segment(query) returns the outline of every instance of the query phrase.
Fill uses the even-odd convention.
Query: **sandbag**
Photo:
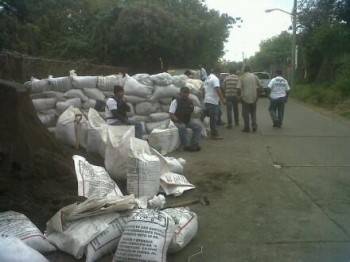
[[[182,74],[182,75],[173,76],[173,84],[179,87],[182,87],[186,85],[186,82],[188,78],[186,75]]]
[[[42,93],[43,97],[48,98],[55,98],[57,102],[58,101],[63,101],[65,100],[64,95],[64,93],[63,92],[55,91],[45,91],[43,92]]]
[[[0,261],[3,262],[31,262],[29,261],[38,262],[50,262],[44,256],[37,251],[26,244],[21,240],[19,238],[13,237],[0,236]]]
[[[138,74],[131,76],[135,79],[142,84],[147,86],[151,86],[153,85],[153,81],[150,75],[148,74],[143,73],[145,74],[140,73],[142,74]]]
[[[47,114],[37,113],[37,115],[41,122],[45,127],[51,127],[55,126],[56,122],[56,115],[52,114]]]
[[[196,213],[192,212],[187,208],[182,207],[180,208],[173,208],[165,209],[164,212],[171,216],[175,223],[175,232],[171,242],[169,246],[168,253],[174,253],[178,252],[184,248],[196,235],[198,230],[198,219]]]
[[[85,95],[83,91],[79,89],[72,89],[68,90],[68,91],[64,93],[64,97],[69,99],[70,98],[80,98],[82,102],[84,102],[88,101],[89,97]]]
[[[40,98],[36,99],[32,99],[33,104],[37,112],[38,111],[42,111],[55,108],[56,106],[56,99],[54,98]]]
[[[151,122],[156,122],[164,120],[169,118],[169,116],[170,118],[169,113],[163,112],[156,112],[158,113],[153,113],[149,115]]]
[[[69,76],[67,77],[56,77],[58,78],[49,77],[48,79],[50,87],[50,90],[62,92],[64,92],[71,89],[72,88],[71,77]]]
[[[122,262],[129,261],[149,261],[166,262],[167,256],[167,250],[174,234],[175,224],[172,218],[163,211],[148,209],[138,209],[133,212],[126,226],[122,236],[119,242],[117,250],[113,258],[113,261],[118,261]]]
[[[153,86],[147,86],[142,84],[135,79],[129,76],[127,76],[125,77],[124,86],[124,90],[126,95],[133,95],[146,98],[150,96],[152,96],[151,95],[153,91]]]
[[[149,115],[158,111],[159,109],[159,104],[147,102],[142,102],[135,105],[135,113],[138,115]]]
[[[146,98],[133,95],[125,95],[124,97],[126,101],[126,102],[135,104],[138,103],[146,101]]]
[[[179,147],[180,143],[178,128],[175,125],[171,126],[169,124],[169,127],[163,128],[157,128],[153,129],[149,136],[148,141],[150,146],[155,149],[163,155],[174,151]]]
[[[124,81],[122,75],[109,75],[107,76],[98,76],[97,81],[97,88],[101,90],[102,91],[113,91],[114,86],[117,85],[123,86],[124,85]]]
[[[22,240],[29,246],[38,251],[42,253],[54,251],[57,249],[47,241],[45,237],[37,227],[23,214],[12,211],[7,211],[0,213],[0,236],[7,236],[16,237]]]
[[[165,86],[169,85],[173,83],[173,78],[169,73],[165,72],[157,74],[154,75],[151,75],[151,78],[155,86],[156,85]]]
[[[50,89],[50,87],[48,79],[44,79],[40,80],[33,77],[32,77],[30,81],[26,81],[24,84],[24,86],[30,90],[30,93],[40,93],[45,91],[49,91]]]
[[[62,102],[58,102],[56,103],[56,107],[59,113],[62,113],[70,107],[73,106],[71,107],[77,108],[81,108],[82,106],[81,99],[79,98],[70,98],[72,99],[67,99],[67,100]]]
[[[143,150],[138,150],[141,148],[148,148],[148,144],[146,141],[134,138],[130,138],[130,149],[128,157],[127,166],[127,190],[128,194],[133,194],[137,197],[147,197],[147,199],[150,199],[158,193],[160,184],[160,161],[158,157],[150,153]]]
[[[88,88],[96,88],[97,86],[97,76],[72,76],[72,84],[73,88],[81,89]]]
[[[163,128],[168,126],[170,122],[170,117],[169,119],[161,120],[163,121],[154,122],[150,122],[146,123],[146,127],[147,133],[151,133],[155,128],[159,128],[161,127]]]
[[[89,112],[88,113],[88,130],[87,145],[86,149],[88,153],[94,153],[99,154],[104,160],[106,150],[108,126],[107,126],[106,122],[99,114],[95,109],[90,108]]]
[[[94,108],[96,107],[97,101],[94,99],[89,98],[88,100],[82,103],[82,108],[86,110],[91,109],[89,108]]]
[[[151,101],[156,101],[160,99],[177,97],[179,95],[180,91],[180,87],[173,85],[164,86],[156,85],[154,88],[154,92],[152,96],[148,99]]]
[[[80,110],[71,106],[60,116],[56,125],[55,134],[56,139],[68,145],[77,147],[81,146],[85,148],[87,144],[88,126],[86,118],[82,114]]]
[[[97,88],[84,88],[83,87],[84,93],[88,98],[96,100],[103,100],[105,99],[105,95],[102,91]]]
[[[108,227],[92,240],[86,247],[85,254],[86,258],[86,262],[92,262],[97,260],[103,256],[108,254],[112,254],[116,251],[118,244],[130,215],[127,213],[121,213],[119,217],[115,218],[114,220],[110,222]]]

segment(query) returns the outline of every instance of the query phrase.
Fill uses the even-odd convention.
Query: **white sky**
[[[242,58],[248,58],[259,51],[259,45],[262,41],[278,35],[283,31],[286,31],[292,25],[291,16],[280,11],[273,11],[269,13],[264,12],[266,9],[277,8],[284,10],[288,12],[292,12],[293,4],[293,0],[204,0],[209,9],[213,9],[217,10],[221,13],[225,13],[235,18],[240,16],[243,21],[242,23],[236,23],[230,31],[230,35],[224,49],[226,53],[223,58],[229,61],[242,61]],[[236,26],[240,24],[240,27]]]

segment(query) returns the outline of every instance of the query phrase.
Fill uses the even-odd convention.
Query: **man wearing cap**
[[[190,91],[188,87],[181,87],[180,91],[180,95],[171,102],[169,110],[170,117],[178,129],[179,131],[179,136],[184,150],[192,152],[198,151],[201,149],[199,143],[201,136],[201,131],[202,129],[200,124],[195,122],[191,119],[191,115],[194,109],[193,103],[189,97]],[[188,137],[187,132],[187,128],[193,129],[193,135],[191,141]]]
[[[124,88],[121,86],[117,85],[115,86],[114,87],[114,96],[111,97],[107,100],[105,108],[105,112],[107,120],[107,124],[112,125],[134,125],[135,127],[135,137],[142,139],[143,132],[142,131],[142,125],[139,121],[129,120],[127,114],[130,110],[129,106],[126,102],[124,98]]]

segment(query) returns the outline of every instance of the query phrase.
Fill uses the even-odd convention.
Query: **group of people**
[[[235,126],[239,126],[239,103],[242,103],[242,114],[244,125],[242,132],[257,132],[256,108],[260,90],[262,86],[257,76],[251,73],[249,66],[245,66],[242,75],[238,76],[235,69],[231,69],[228,76],[224,80],[222,89],[220,83],[220,68],[214,68],[208,77],[205,69],[199,64],[199,77],[204,83],[203,87],[204,105],[205,114],[209,116],[210,138],[216,140],[220,140],[224,138],[218,133],[218,125],[222,121],[219,118],[220,103],[226,105],[227,109],[227,128],[231,129],[234,121]],[[173,99],[170,105],[169,110],[170,119],[174,122],[179,131],[179,137],[184,151],[196,152],[201,150],[199,143],[201,138],[202,128],[201,124],[191,118],[192,113],[194,109],[194,105],[189,96],[190,90],[187,86],[181,87],[179,96]],[[114,95],[107,100],[105,110],[108,125],[135,125],[135,137],[142,139],[142,126],[140,122],[128,119],[127,114],[130,110],[124,98],[124,90],[122,86],[114,86]],[[286,79],[282,78],[282,70],[276,70],[276,77],[272,79],[268,85],[268,96],[270,100],[269,111],[273,124],[273,128],[281,128],[283,122],[284,110],[284,106],[287,101],[290,88]],[[188,137],[187,128],[192,129],[193,133],[192,137]],[[183,73],[188,77],[193,76],[189,69]]]

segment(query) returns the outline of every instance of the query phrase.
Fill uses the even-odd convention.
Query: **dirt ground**
[[[0,185],[0,212],[11,210],[24,214],[38,227],[43,231],[46,227],[46,222],[61,208],[76,201],[82,200],[77,194],[77,185],[72,157],[75,154],[79,154],[85,157],[92,163],[100,165],[104,161],[96,157],[86,155],[84,151],[66,147],[57,143],[54,138],[40,122],[36,116],[35,110],[29,98],[29,94],[19,85],[7,82],[0,81]]]

